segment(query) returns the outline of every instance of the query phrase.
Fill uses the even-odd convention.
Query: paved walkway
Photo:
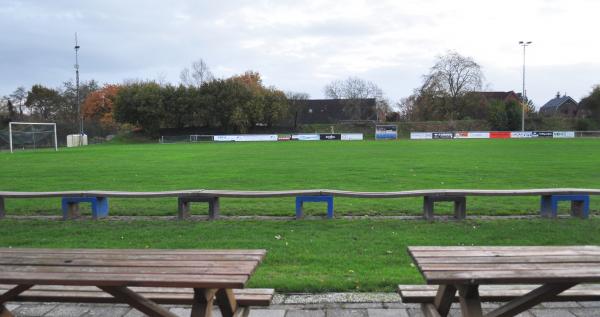
[[[268,308],[255,308],[250,311],[249,317],[405,317],[422,316],[418,305],[401,303],[398,295],[393,293],[330,293],[322,294],[275,295],[273,304]],[[69,304],[47,303],[42,304],[28,303],[11,303],[6,306],[17,316],[45,317],[140,317],[144,315],[125,305],[99,304]],[[549,303],[538,305],[528,312],[518,315],[522,317],[555,317],[592,316],[600,316],[600,302],[566,302],[562,303]],[[190,316],[190,308],[186,306],[168,306],[171,311],[179,316]],[[457,307],[453,307],[450,316],[461,316]],[[488,311],[498,306],[490,303],[484,305],[484,310]],[[221,317],[220,313],[216,310],[212,316]]]

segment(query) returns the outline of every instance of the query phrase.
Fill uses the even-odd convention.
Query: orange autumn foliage
[[[251,71],[247,71],[243,74],[233,76],[229,79],[231,80],[239,82],[245,85],[251,90],[254,92],[261,92],[264,88],[262,85],[262,80],[260,74],[257,72]]]
[[[86,119],[98,121],[104,128],[112,128],[115,124],[113,116],[113,109],[114,101],[121,86],[115,85],[106,85],[101,89],[90,93],[85,100],[82,107],[83,117]]]

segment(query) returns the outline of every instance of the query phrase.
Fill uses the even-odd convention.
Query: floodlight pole
[[[79,141],[81,147],[83,144],[83,117],[81,111],[80,101],[79,78],[78,51],[80,47],[78,44],[77,37],[77,33],[75,33],[75,57],[76,87],[76,105],[78,114],[79,124],[79,132],[80,136]]]
[[[525,66],[526,58],[526,47],[531,44],[532,44],[532,41],[519,41],[519,46],[520,44],[523,48],[523,60],[522,81],[522,113],[522,123],[521,130],[525,132],[525,109],[527,98],[526,99],[525,78],[526,70]]]

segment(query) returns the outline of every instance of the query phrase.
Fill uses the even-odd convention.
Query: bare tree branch
[[[186,67],[181,71],[180,76],[180,80],[183,85],[190,86],[195,86],[199,87],[203,84],[210,81],[214,80],[214,76],[205,62],[201,59],[192,63],[191,68]]]

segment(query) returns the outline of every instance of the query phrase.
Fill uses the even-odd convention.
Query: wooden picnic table
[[[14,287],[0,295],[0,317],[13,316],[4,305],[35,285],[94,286],[111,295],[121,302],[126,303],[150,316],[177,316],[166,309],[136,292],[132,287],[160,287],[193,289],[194,295],[191,316],[210,316],[215,298],[223,316],[232,317],[238,309],[233,289],[243,288],[265,255],[266,250],[210,250],[104,249],[26,249],[0,248],[0,284],[10,284]]]
[[[487,316],[491,317],[506,316],[514,316],[542,302],[554,300],[558,294],[580,283],[600,283],[600,246],[556,246],[542,247],[538,246],[490,247],[451,247],[435,246],[433,247],[409,247],[408,251],[428,284],[439,285],[437,293],[433,304],[423,304],[423,310],[426,316],[447,316],[453,300],[458,291],[462,316]],[[540,286],[527,293],[484,315],[482,312],[479,286],[489,284],[495,285],[510,284],[539,284]]]

